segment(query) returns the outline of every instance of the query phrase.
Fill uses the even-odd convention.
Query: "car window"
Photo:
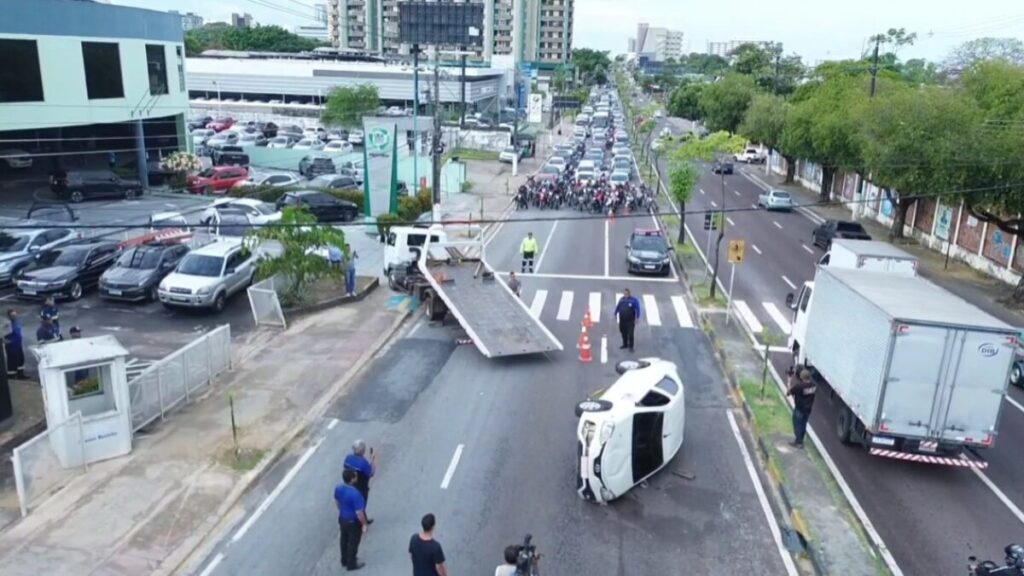
[[[236,268],[244,261],[244,257],[243,252],[239,250],[230,255],[227,260],[226,265],[226,269],[230,270],[231,269]]]
[[[25,235],[14,235],[4,232],[0,232],[0,252],[7,253],[14,253],[24,251],[29,244],[30,238]],[[41,240],[46,233],[38,235],[32,242],[32,245],[39,245],[43,243]]]
[[[649,407],[655,407],[667,405],[669,402],[669,398],[664,394],[659,391],[651,389],[638,403],[638,406]]]
[[[256,211],[264,215],[271,215],[277,212],[276,207],[266,202],[261,202],[255,205],[254,207]]]
[[[807,286],[803,292],[800,304],[800,309],[802,312],[806,312],[810,297],[811,297],[812,289]]]
[[[117,267],[125,268],[146,269],[153,269],[157,267],[159,263],[161,254],[159,250],[154,250],[138,248],[134,248],[125,252],[119,259],[117,263]]]
[[[223,261],[222,257],[196,254],[190,254],[183,259],[178,269],[179,273],[196,276],[213,277],[219,277],[222,269]]]
[[[85,247],[70,247],[61,251],[53,263],[54,266],[69,266],[76,267],[82,264],[88,256],[91,250]]]
[[[657,388],[663,391],[672,396],[677,395],[679,391],[679,387],[677,383],[669,377],[664,378],[656,384]]]

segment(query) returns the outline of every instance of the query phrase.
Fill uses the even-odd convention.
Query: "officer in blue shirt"
[[[365,456],[367,448],[365,441],[358,439],[352,445],[353,452],[346,456],[343,465],[345,471],[351,470],[358,476],[354,485],[363,497],[364,501],[364,507],[368,500],[369,484],[370,480],[374,475],[377,468],[377,457],[374,453],[372,448],[370,448],[370,461]],[[373,519],[369,519],[367,523],[372,523]]]
[[[632,296],[629,290],[625,289],[622,297],[618,302],[615,309],[615,314],[618,318],[619,328],[623,343],[620,349],[628,348],[632,352],[634,349],[634,332],[636,324],[640,319],[641,315],[641,309],[639,300]]]
[[[334,492],[334,497],[339,513],[341,564],[350,571],[362,568],[365,564],[357,560],[358,549],[362,536],[368,531],[368,524],[365,513],[365,501],[360,493],[354,486],[356,479],[356,473],[346,468],[343,472],[343,483],[336,486]]]

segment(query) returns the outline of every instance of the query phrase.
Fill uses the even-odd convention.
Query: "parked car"
[[[279,133],[277,136],[269,140],[267,146],[269,148],[273,148],[277,149],[284,148],[291,148],[298,140],[294,135],[288,134],[283,134]]]
[[[321,149],[325,152],[338,153],[353,153],[353,145],[345,140],[335,140],[331,140]]]
[[[720,160],[716,160],[713,165],[712,172],[715,174],[732,175],[734,172],[734,167],[732,161]]]
[[[241,148],[254,147],[260,147],[267,146],[268,142],[267,138],[261,133],[258,132],[254,133],[247,133],[243,134],[239,137],[236,145]]]
[[[51,177],[50,190],[59,197],[74,203],[89,199],[108,198],[120,198],[131,199],[141,194],[143,190],[141,182],[137,180],[124,179],[111,170],[68,170],[55,172]]]
[[[233,187],[236,188],[260,186],[270,186],[280,188],[299,185],[302,181],[298,177],[291,173],[281,172],[270,172],[254,175],[250,174],[250,178],[236,183]]]
[[[347,222],[355,220],[358,216],[359,210],[356,204],[335,197],[316,190],[304,190],[300,191],[288,192],[278,199],[276,207],[280,210],[286,207],[303,207],[316,217],[318,221],[327,223],[338,222]]]
[[[57,248],[76,240],[77,236],[68,228],[41,228],[39,229],[24,229],[0,231],[0,285],[7,286],[25,268],[35,260],[37,256],[42,256]]]
[[[257,122],[256,126],[268,140],[273,138],[277,136],[278,130],[278,125],[273,122]]]
[[[150,243],[133,247],[122,253],[115,263],[100,276],[98,287],[99,296],[106,299],[136,302],[141,301],[159,301],[158,286],[161,280],[174,270],[179,262],[190,249],[184,244]]]
[[[237,183],[248,179],[249,173],[245,167],[237,166],[215,166],[187,178],[187,186],[192,194],[208,194],[224,193]]]
[[[357,183],[362,184],[364,179],[364,165],[362,160],[356,160],[354,161],[346,161],[339,167],[338,172],[339,174],[352,177]]]
[[[13,170],[21,170],[29,168],[33,165],[33,159],[26,150],[12,148],[0,150],[0,165]]]
[[[348,141],[354,145],[362,145],[364,140],[364,135],[362,130],[352,130],[348,136]]]
[[[359,189],[359,184],[351,176],[347,176],[334,174],[327,174],[318,176],[308,182],[308,186],[315,188],[346,189]]]
[[[252,283],[255,273],[255,258],[240,240],[225,239],[202,247],[190,252],[182,258],[176,269],[158,284],[158,296],[164,307],[206,308],[220,313],[231,296],[243,290]]]
[[[757,205],[770,211],[772,210],[791,211],[794,206],[791,194],[787,191],[772,189],[759,194]]]
[[[233,130],[225,130],[214,135],[207,140],[205,144],[209,149],[218,149],[224,146],[234,146],[238,144],[240,137],[240,133]]]
[[[230,128],[235,124],[235,120],[230,117],[222,117],[224,118],[215,119],[207,123],[205,127],[219,133]]]
[[[248,166],[250,162],[249,156],[245,152],[243,148],[236,146],[226,146],[211,151],[211,161],[214,166]]]
[[[294,144],[292,148],[296,150],[319,150],[323,148],[323,143],[319,139],[315,138],[305,137]]]
[[[282,214],[273,204],[253,198],[223,198],[216,201],[204,211],[201,217],[201,223],[208,224],[216,221],[219,215],[225,212],[233,212],[245,214],[251,223],[259,225],[280,221]]]
[[[213,117],[206,115],[208,116],[201,116],[192,118],[187,121],[187,126],[190,131],[194,131],[198,129],[204,128],[210,123],[214,121]]]
[[[817,226],[812,232],[812,241],[815,246],[819,246],[827,251],[830,247],[833,239],[838,238],[860,240],[871,240],[871,236],[866,231],[860,223],[830,219]]]
[[[78,300],[86,290],[96,286],[102,273],[113,264],[121,247],[115,242],[99,239],[77,241],[54,249],[45,254],[41,254],[35,261],[27,266],[15,280],[16,296],[23,299],[42,300],[51,296],[57,299]]]
[[[202,128],[191,131],[190,136],[194,146],[198,147],[200,146],[204,146],[208,140],[217,133],[211,129]]]
[[[298,170],[305,178],[310,179],[323,174],[335,174],[337,170],[332,158],[328,156],[306,156],[300,160]]]
[[[513,146],[506,146],[499,154],[499,162],[512,163],[516,159],[521,157],[518,150]]]
[[[755,148],[747,148],[741,153],[735,154],[734,158],[736,162],[753,163],[762,163],[766,160],[766,156],[762,152]]]
[[[340,140],[347,141],[349,132],[346,130],[342,129],[340,130],[331,130],[327,132],[327,140],[329,141]]]

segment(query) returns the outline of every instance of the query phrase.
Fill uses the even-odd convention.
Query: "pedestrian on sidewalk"
[[[327,246],[328,260],[332,268],[342,269],[344,261],[344,253],[338,246],[331,244]]]
[[[624,289],[623,295],[616,305],[615,312],[618,321],[622,342],[620,349],[624,349],[628,348],[630,352],[634,352],[634,333],[636,324],[640,321],[641,315],[641,307],[638,299],[632,297],[629,289]]]
[[[343,465],[344,471],[351,471],[356,474],[355,488],[359,491],[363,498],[364,502],[364,509],[368,502],[369,482],[376,472],[377,466],[377,457],[372,447],[369,449],[370,457],[369,461],[365,456],[367,449],[366,443],[362,439],[357,439],[352,446],[352,453],[346,456]],[[372,524],[373,519],[367,519],[367,524]]]
[[[441,544],[434,539],[433,532],[436,522],[434,514],[428,513],[421,520],[422,531],[412,535],[409,545],[409,551],[413,569],[412,576],[448,576],[445,564],[445,556]]]
[[[792,419],[795,440],[789,444],[798,448],[802,448],[808,422],[815,398],[816,388],[809,369],[801,369],[798,376],[795,370],[791,373],[787,394],[793,396],[794,404]]]
[[[507,283],[509,288],[517,297],[521,297],[522,286],[520,281],[513,271],[509,271],[509,277]]]
[[[358,254],[354,249],[350,251],[350,255],[346,263],[345,275],[346,285],[346,292],[347,296],[352,297],[356,296],[356,262],[358,258]]]
[[[335,487],[334,496],[339,513],[341,565],[350,571],[357,570],[364,567],[364,563],[358,561],[357,556],[361,538],[367,533],[368,525],[365,513],[365,502],[362,495],[354,486],[356,479],[356,472],[345,469],[343,473],[343,483]]]
[[[47,296],[40,310],[40,318],[47,318],[51,320],[56,330],[58,335],[60,335],[59,310],[55,303],[54,296]]]
[[[22,325],[15,309],[11,308],[6,312],[10,323],[10,332],[4,336],[4,349],[6,357],[6,368],[8,377],[15,377],[21,379],[25,379],[24,366],[25,361]]]
[[[532,274],[534,271],[534,259],[539,249],[538,243],[532,232],[528,232],[521,244],[522,260],[522,267],[521,272],[526,273],[528,272]]]

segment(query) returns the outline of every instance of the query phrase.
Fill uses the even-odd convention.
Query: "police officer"
[[[619,327],[622,340],[622,345],[619,349],[624,349],[628,348],[631,352],[634,350],[634,334],[636,323],[640,320],[641,314],[641,309],[639,300],[631,296],[630,289],[624,289],[623,295],[617,304],[615,310],[615,314],[618,319]]]
[[[521,272],[524,273],[528,272],[533,274],[534,270],[534,259],[536,256],[539,249],[538,243],[532,232],[528,232],[521,244],[522,260],[522,267]]]

